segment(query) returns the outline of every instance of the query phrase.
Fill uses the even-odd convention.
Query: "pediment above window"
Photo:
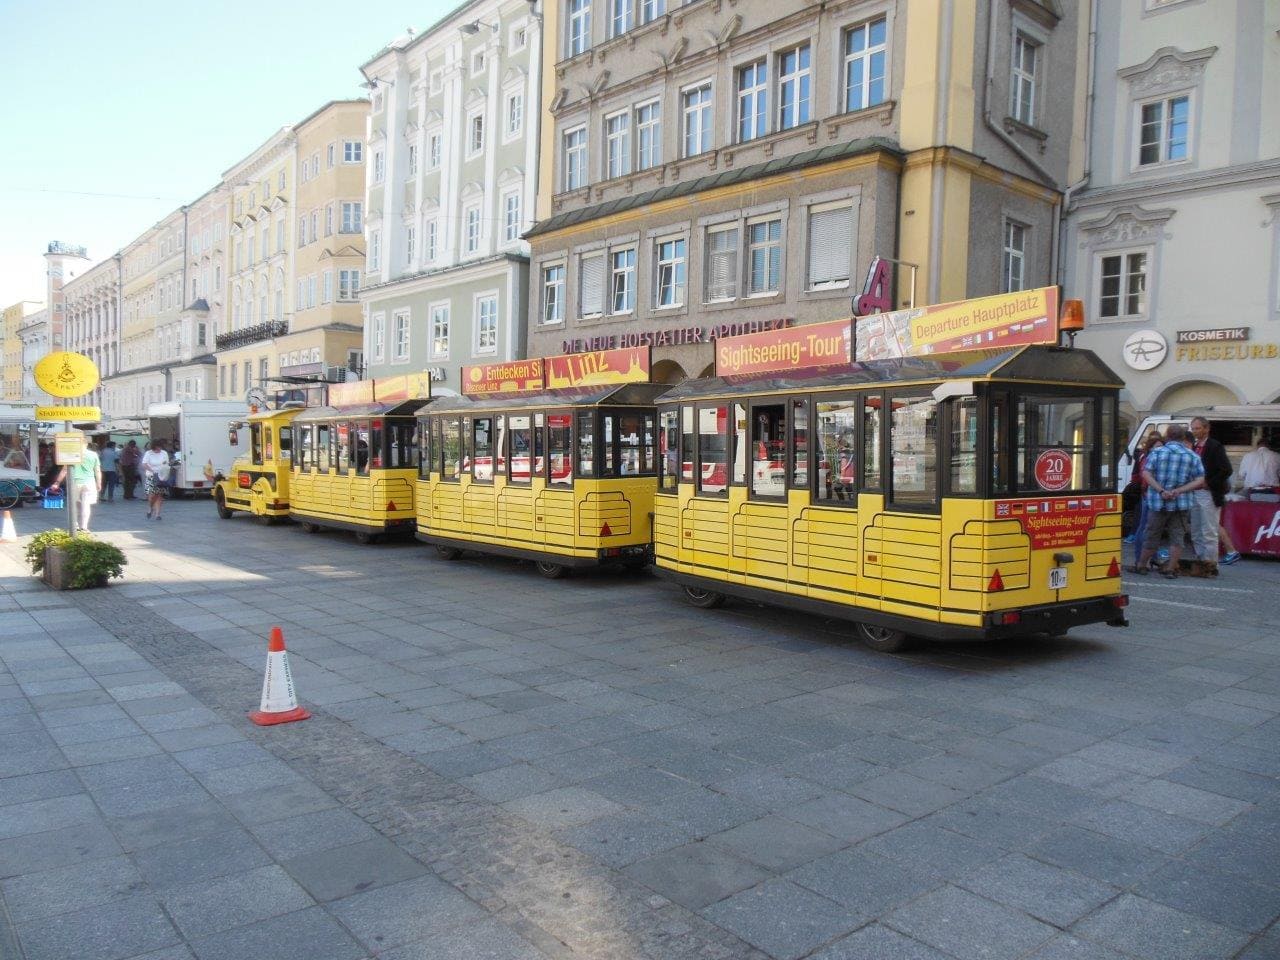
[[[476,180],[472,180],[463,186],[460,192],[460,196],[465,199],[470,197],[483,195],[484,191],[482,184]]]
[[[502,78],[502,85],[505,86],[523,81],[528,76],[528,72],[523,66],[512,66],[507,69]]]
[[[1143,63],[1117,71],[1117,76],[1129,82],[1131,93],[1135,96],[1145,96],[1184,89],[1199,83],[1208,60],[1215,54],[1218,48],[1213,46],[1187,52],[1166,46],[1156,51]]]
[[[1085,249],[1123,244],[1135,244],[1154,243],[1169,236],[1164,233],[1165,226],[1176,212],[1173,208],[1155,209],[1146,209],[1137,204],[1125,204],[1111,209],[1105,216],[1080,222],[1078,228],[1080,235],[1080,248]]]
[[[467,94],[465,102],[468,107],[478,104],[482,104],[486,101],[487,97],[485,90],[479,87],[472,87]]]

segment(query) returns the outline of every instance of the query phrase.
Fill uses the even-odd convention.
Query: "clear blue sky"
[[[420,31],[457,6],[461,0],[378,0],[374,3],[331,0],[223,0],[188,3],[159,0],[0,0],[0,88],[6,92],[0,122],[5,144],[0,153],[0,307],[23,299],[44,300],[44,250],[51,239],[86,246],[93,263],[108,257],[173,209],[198,197],[227,169],[283,125],[299,120],[330,99],[364,96],[358,66],[409,26]]]

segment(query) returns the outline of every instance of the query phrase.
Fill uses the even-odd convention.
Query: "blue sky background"
[[[157,0],[0,0],[0,87],[6,94],[0,113],[5,148],[0,151],[0,307],[23,299],[44,300],[44,248],[52,239],[86,246],[93,263],[105,259],[175,208],[198,198],[228,168],[283,126],[300,119],[328,100],[364,96],[358,66],[409,26],[420,31],[460,4],[460,0],[381,0],[367,4],[343,0],[222,0],[193,3]]]

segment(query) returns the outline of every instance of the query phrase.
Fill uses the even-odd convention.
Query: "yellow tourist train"
[[[620,564],[637,569],[649,563],[657,466],[654,399],[666,386],[642,383],[526,395],[437,399],[418,420],[422,448],[418,484],[417,539],[435,545],[443,558],[453,559],[466,549],[533,560],[542,575],[556,579],[574,567]]]
[[[290,514],[290,484],[292,465],[293,434],[292,421],[303,412],[302,405],[256,412],[241,421],[234,421],[229,425],[233,446],[239,443],[242,431],[248,431],[248,450],[232,466],[229,477],[215,478],[213,496],[219,518],[230,519],[237,510],[247,513],[266,523],[275,523]]]

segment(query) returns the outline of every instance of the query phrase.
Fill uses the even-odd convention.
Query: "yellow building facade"
[[[26,318],[41,309],[41,304],[31,301],[20,301],[5,308],[1,315],[0,331],[3,362],[3,379],[0,383],[0,399],[10,402],[19,402],[22,398],[22,382],[23,378],[22,355],[22,343],[19,332]]]

